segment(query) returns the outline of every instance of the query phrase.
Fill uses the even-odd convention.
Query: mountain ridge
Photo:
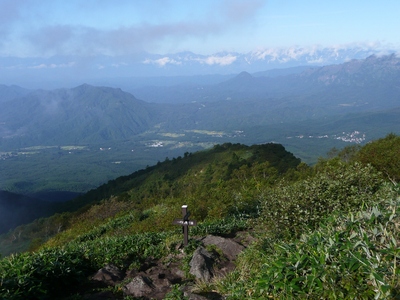
[[[229,52],[223,52],[206,55],[187,52],[163,54],[139,53],[134,57],[128,56],[73,56],[56,56],[44,58],[16,57],[9,57],[0,59],[1,64],[7,72],[0,74],[0,81],[9,84],[16,84],[33,88],[57,88],[66,84],[70,87],[75,86],[90,79],[93,85],[97,79],[108,79],[108,86],[112,82],[111,78],[120,76],[127,77],[135,76],[139,74],[143,76],[166,76],[175,75],[180,76],[214,74],[230,74],[245,71],[252,73],[271,69],[293,67],[301,65],[318,66],[342,63],[350,59],[363,59],[373,54],[390,53],[395,53],[399,50],[389,48],[382,50],[378,45],[361,45],[321,47],[316,46],[308,47],[270,48],[261,48],[247,53]],[[24,77],[20,76],[23,71]]]
[[[34,91],[25,96],[13,100],[3,104],[3,110],[0,114],[0,118],[7,127],[7,131],[21,132],[19,136],[29,135],[31,143],[42,144],[60,144],[64,142],[73,143],[84,143],[106,141],[111,139],[120,140],[142,132],[143,126],[147,127],[151,118],[151,114],[143,101],[137,99],[132,95],[121,90],[104,87],[94,87],[90,85],[84,84],[72,89],[61,89],[50,91],[40,90]],[[114,123],[115,119],[119,119],[119,124]],[[33,133],[30,129],[34,129]]]
[[[43,90],[30,91],[27,95],[3,102],[0,112],[0,154],[3,178],[3,189],[29,194],[39,192],[56,191],[82,192],[106,181],[171,156],[177,157],[183,153],[206,148],[218,143],[229,142],[239,142],[249,144],[276,141],[296,150],[296,154],[309,163],[314,163],[331,148],[344,146],[347,141],[365,143],[370,140],[398,130],[397,109],[400,105],[399,72],[399,58],[392,56],[371,57],[367,60],[356,61],[277,76],[254,76],[246,72],[212,85],[191,85],[189,90],[172,88],[170,96],[182,100],[175,103],[150,103],[121,89],[101,86],[81,85],[71,89]],[[16,166],[29,166],[31,174],[10,171]],[[326,84],[320,77],[338,75],[332,84]],[[325,139],[298,139],[297,136],[329,136]],[[358,131],[359,138],[346,138]],[[333,119],[345,120],[343,126]],[[373,119],[373,126],[368,124],[368,118]],[[27,184],[27,179],[34,181],[34,185]],[[343,145],[334,139],[343,139]],[[148,90],[158,91],[154,86]],[[162,96],[168,99],[166,91]],[[69,176],[64,181],[59,178]]]
[[[11,192],[0,190],[0,234],[3,234],[14,228],[19,225],[29,223],[38,218],[43,217],[47,217],[53,215],[55,211],[55,207],[51,203],[43,201],[39,199],[23,195],[16,194]]]

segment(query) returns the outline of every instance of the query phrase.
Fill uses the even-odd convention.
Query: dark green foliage
[[[244,218],[240,216],[230,216],[232,217],[227,217],[220,220],[212,221],[207,221],[203,222],[197,226],[190,229],[190,233],[195,236],[217,235],[220,236],[230,236],[235,233],[239,231],[247,229],[249,226],[247,218]]]
[[[383,138],[367,144],[359,151],[355,157],[355,159],[360,161],[364,163],[368,163],[374,166],[378,170],[382,172],[388,178],[393,182],[400,182],[400,137],[392,133]]]
[[[383,182],[377,172],[370,166],[364,166],[359,163],[347,164],[335,159],[325,163],[324,166],[315,166],[320,169],[315,176],[308,179],[290,184],[282,182],[271,190],[265,197],[264,212],[264,217],[266,225],[269,231],[274,232],[279,235],[285,234],[297,236],[303,232],[305,228],[315,228],[324,217],[330,213],[336,211],[347,211],[352,209],[361,208],[372,203],[377,199],[377,193]]]
[[[256,240],[238,258],[236,271],[203,286],[208,290],[218,291],[226,299],[288,299],[292,298],[331,299],[385,299],[397,297],[400,289],[399,268],[399,187],[385,181],[385,177],[366,161],[357,161],[358,149],[349,149],[330,160],[322,159],[312,168],[301,163],[279,145],[269,144],[250,147],[236,144],[224,144],[205,151],[166,161],[104,185],[98,194],[94,191],[90,199],[96,202],[77,213],[55,216],[51,224],[63,223],[66,229],[46,242],[45,246],[32,253],[11,256],[0,260],[0,298],[22,299],[22,295],[34,298],[58,297],[58,293],[50,285],[57,279],[64,280],[61,290],[72,284],[84,288],[87,276],[107,263],[116,264],[124,270],[136,267],[148,257],[161,258],[174,250],[181,237],[181,229],[172,224],[172,219],[181,217],[180,206],[186,203],[192,213],[191,218],[198,221],[198,226],[190,228],[190,237],[201,237],[208,234],[231,236],[236,232],[250,229]],[[192,239],[186,252],[186,265],[190,258],[190,254],[196,247],[199,241]],[[167,297],[181,298],[182,294],[176,286]],[[396,137],[392,145],[394,150],[400,142]],[[99,199],[102,192],[109,197],[104,200]],[[384,139],[376,143],[387,143]]]
[[[398,214],[399,202],[388,199],[382,203],[356,213],[343,216],[335,214],[322,224],[315,232],[305,235],[299,240],[291,242],[279,242],[275,244],[269,258],[264,263],[259,277],[257,295],[277,299],[287,299],[287,297],[321,299],[396,299],[400,294],[400,285],[397,268],[400,255],[398,247],[399,233],[397,229],[399,219]]]
[[[181,290],[179,285],[173,285],[171,291],[165,295],[164,299],[167,300],[187,300],[188,298],[184,296],[184,294],[182,290]]]
[[[106,264],[111,262],[124,269],[131,265],[136,265],[149,257],[158,258],[165,254],[165,234],[140,234],[142,235],[119,237],[107,237],[85,242],[73,242],[62,248],[55,247],[41,250],[32,254],[22,254],[9,257],[0,261],[0,298],[5,299],[53,299],[63,294],[70,294],[74,289],[87,283],[87,277]]]
[[[331,158],[337,157],[341,159],[342,161],[347,162],[353,161],[355,157],[358,153],[361,148],[361,146],[359,145],[353,145],[345,147],[341,150],[334,148],[331,149],[328,153],[328,157]]]
[[[3,299],[53,299],[57,295],[68,292],[72,287],[77,286],[86,282],[86,276],[88,272],[93,271],[89,261],[84,258],[79,248],[74,251],[59,249],[50,249],[32,254],[22,254],[10,257],[0,261],[0,282],[0,297]]]
[[[92,234],[79,236],[73,241],[68,243],[63,247],[53,247],[45,248],[34,253],[27,253],[11,256],[0,260],[0,298],[9,299],[25,299],[29,298],[52,299],[56,298],[60,295],[68,295],[86,284],[88,276],[108,263],[112,263],[125,270],[129,267],[138,267],[146,258],[151,257],[155,259],[165,256],[170,250],[167,246],[167,238],[173,234],[172,232],[135,234],[115,236],[107,236],[107,231],[113,227],[128,226],[132,220],[128,218],[120,219],[113,222],[108,222],[108,226],[100,226],[92,230]],[[217,234],[228,235],[235,231],[249,228],[244,219],[229,218],[213,222],[208,222],[199,225],[199,229],[191,231],[191,235]],[[192,239],[191,243],[194,252],[196,243]]]
[[[171,185],[179,184],[180,179],[186,177],[195,171],[201,169],[207,164],[204,175],[195,181],[201,181],[203,177],[204,179],[214,183],[222,179],[229,179],[233,171],[244,165],[257,164],[263,162],[268,162],[271,167],[278,169],[279,173],[284,173],[291,168],[295,168],[300,162],[299,158],[294,157],[292,153],[287,152],[282,145],[274,144],[267,144],[248,147],[249,146],[228,143],[221,145],[217,145],[212,149],[199,152],[175,159],[169,160],[159,163],[155,166],[137,171],[127,176],[122,176],[86,193],[68,204],[75,209],[79,206],[95,203],[112,195],[117,195],[130,190],[135,189],[135,195],[130,195],[140,202],[145,193],[161,198],[166,197],[172,191],[183,193],[182,187],[171,189]]]
[[[142,222],[136,228],[138,232],[146,231],[146,226],[158,225],[152,228],[171,228],[170,221],[165,221],[167,217],[172,218],[177,218],[176,208],[183,204],[189,204],[193,217],[200,221],[210,218],[221,218],[228,214],[235,214],[238,210],[245,214],[254,214],[258,212],[254,205],[257,201],[254,197],[263,187],[274,184],[280,175],[299,165],[299,160],[281,146],[276,144],[268,144],[249,146],[238,144],[226,143],[206,150],[163,161],[154,166],[143,169],[126,176],[119,177],[70,201],[58,205],[58,211],[76,211],[69,218],[88,212],[77,232],[82,235],[82,228],[96,226],[105,219],[114,217],[132,210]],[[13,234],[22,237],[17,239],[4,250],[3,255],[9,254],[14,247],[20,249],[23,243],[25,249],[29,234],[35,241],[30,248],[35,249],[41,241],[46,241],[59,230],[63,231],[68,229],[68,223],[55,221],[49,223],[45,222],[42,229],[36,222],[34,230],[30,230],[28,226],[24,228],[16,228]],[[153,207],[161,203],[165,206],[158,213],[149,213]],[[74,219],[73,223],[82,222]],[[94,204],[99,205],[96,210]],[[12,238],[7,236],[3,239]]]
[[[255,150],[253,158],[254,161],[268,161],[271,166],[277,169],[280,174],[284,173],[289,169],[296,167],[301,161],[300,159],[295,157],[292,153],[288,153],[286,149],[280,144],[270,143],[265,144],[256,146],[252,146]]]

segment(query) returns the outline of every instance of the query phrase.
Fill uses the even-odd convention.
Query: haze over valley
[[[373,56],[340,64],[317,67],[288,68],[279,74],[278,70],[253,74],[242,72],[220,82],[186,84],[183,76],[181,84],[137,88],[134,94],[115,88],[83,84],[76,87],[51,90],[30,90],[16,86],[0,86],[2,91],[0,121],[2,174],[8,174],[1,182],[0,189],[26,194],[60,191],[80,193],[116,177],[170,158],[207,148],[218,143],[227,142],[253,144],[272,142],[281,143],[305,162],[312,164],[334,147],[340,148],[349,143],[361,144],[398,130],[400,60],[395,54],[385,56]],[[22,168],[23,172],[15,171],[15,166]]]

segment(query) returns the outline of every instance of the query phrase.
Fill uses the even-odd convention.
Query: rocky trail
[[[185,297],[190,300],[219,299],[223,299],[223,297],[217,293],[213,292],[204,293],[198,292],[195,286],[196,282],[208,282],[217,277],[222,277],[235,269],[235,262],[238,256],[254,239],[246,232],[238,232],[232,237],[225,237],[209,235],[195,240],[198,246],[190,257],[186,256],[182,243],[176,246],[176,253],[172,253],[163,259],[157,260],[149,258],[138,268],[124,271],[120,269],[112,264],[108,264],[91,277],[91,282],[93,286],[93,291],[102,291],[89,294],[85,294],[84,299],[90,300],[99,299],[122,299],[127,296],[139,299],[164,299],[167,293],[171,291],[173,285],[178,284],[180,289]],[[116,287],[121,291],[117,295],[111,291]],[[183,262],[189,259],[189,266]]]

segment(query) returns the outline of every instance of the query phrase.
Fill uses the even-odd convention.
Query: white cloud
[[[177,60],[166,56],[158,59],[147,59],[142,62],[142,63],[147,64],[154,64],[159,66],[162,67],[166,66],[168,64],[178,65],[182,65],[182,61],[179,60],[187,61],[196,61],[202,64],[213,65],[217,65],[224,66],[232,64],[233,62],[237,60],[237,56],[230,54],[228,54],[224,56],[213,55],[206,57],[198,57],[188,56],[182,57]]]
[[[265,0],[230,0],[212,1],[207,4],[194,3],[184,8],[181,7],[180,2],[157,0],[138,2],[140,1],[124,1],[119,5],[112,5],[105,1],[101,5],[91,6],[98,1],[70,1],[66,4],[61,4],[56,1],[44,1],[40,2],[28,0],[0,0],[0,57],[10,56],[27,57],[49,57],[59,55],[93,56],[98,55],[116,56],[121,55],[136,55],[144,52],[159,53],[170,53],[176,51],[191,50],[192,45],[212,45],[215,38],[221,41],[225,36],[238,31],[247,32],[253,29],[254,22],[262,7],[266,5]],[[130,10],[137,11],[143,9],[143,13],[132,17],[125,12]],[[115,11],[124,10],[121,17],[115,18]],[[82,9],[87,10],[87,18],[82,17]],[[162,8],[158,12],[154,13],[154,7]],[[70,12],[77,11],[76,17]],[[218,48],[214,51],[226,50]],[[150,13],[151,17],[146,16]]]
[[[222,4],[221,10],[223,15],[225,15],[229,21],[234,23],[241,22],[253,19],[255,14],[265,5],[265,0],[225,0]]]
[[[255,60],[266,60],[264,59],[268,56],[271,60],[276,60],[279,56],[279,50],[275,48],[270,48],[268,49],[259,49],[252,52],[251,55]]]
[[[312,64],[322,64],[333,59],[343,60],[343,56],[350,52],[352,57],[358,54],[364,55],[366,53],[374,54],[381,53],[386,54],[393,53],[395,47],[390,47],[390,45],[382,45],[379,43],[350,43],[352,44],[335,45],[327,47],[316,45],[306,47],[294,46],[286,48],[261,48],[251,52],[249,62],[250,63],[260,60],[264,60],[268,62],[276,62],[285,63],[303,59]]]
[[[179,61],[177,61],[168,57],[164,57],[162,58],[154,60],[148,59],[142,62],[145,64],[155,64],[161,67],[162,67],[168,64],[179,65],[183,64]]]
[[[322,57],[318,57],[320,58],[309,60],[307,60],[307,63],[312,64],[323,64],[326,60]]]
[[[38,65],[30,67],[28,68],[37,69],[44,69],[49,67],[45,64],[41,64],[39,65]]]
[[[228,55],[222,56],[209,56],[205,58],[197,58],[193,59],[195,60],[208,65],[217,65],[224,66],[232,64],[233,62],[237,60],[237,56],[236,56],[229,54]]]
[[[41,64],[29,67],[27,68],[36,69],[46,69],[53,68],[51,69],[58,68],[66,68],[75,66],[75,62],[68,62],[70,63],[60,64],[53,64],[55,63],[49,64]]]
[[[120,63],[115,63],[111,64],[112,67],[117,68],[121,67],[122,66],[127,66],[128,64],[124,62]]]

